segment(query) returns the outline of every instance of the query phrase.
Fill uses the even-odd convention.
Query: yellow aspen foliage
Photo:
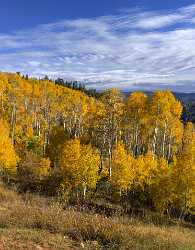
[[[86,187],[95,188],[98,178],[98,173],[100,161],[100,159],[99,155],[96,150],[95,152],[93,149],[90,145],[83,145],[81,149],[81,154],[80,163],[79,178],[84,188]]]
[[[156,173],[154,177],[154,181],[151,186],[150,188],[154,205],[159,211],[163,213],[168,207],[171,203],[173,199],[173,187],[171,177],[171,168],[168,163],[164,158],[159,158],[157,161],[157,169]]]
[[[9,85],[7,77],[1,73],[0,74],[0,110],[2,114],[3,112],[5,107],[4,105],[7,99],[6,93],[6,89],[7,90]]]
[[[154,178],[154,177],[157,172],[157,163],[156,159],[152,153],[150,152],[149,151],[146,155],[142,155],[137,158],[136,161],[136,183],[142,187],[144,189],[145,186],[149,186],[150,185],[155,181]]]
[[[66,174],[71,173],[71,172],[76,174],[77,170],[78,172],[79,165],[79,163],[78,165],[81,155],[81,145],[79,140],[78,139],[74,139],[74,140],[67,141],[64,145],[63,149],[62,150],[60,162],[60,167],[62,171],[62,173]]]
[[[143,147],[143,143],[145,142],[146,144],[146,140],[147,134],[145,130],[145,124],[147,120],[147,109],[148,99],[146,95],[144,93],[140,92],[134,92],[128,97],[126,105],[126,110],[124,120],[125,135],[127,139],[126,141],[126,145],[130,152],[131,151],[132,151],[134,155],[140,155]]]
[[[184,212],[188,211],[195,212],[195,132],[194,125],[191,123],[187,123],[184,130],[183,141],[183,147],[182,151],[177,157],[172,167],[172,180],[174,187],[175,202],[177,206],[181,208]]]
[[[9,130],[7,124],[2,120],[0,120],[0,170],[2,171],[6,171],[8,174],[13,175],[16,173],[16,167],[18,159],[14,150],[14,148],[11,142],[11,140],[9,136]]]
[[[147,105],[148,99],[146,95],[144,93],[140,92],[133,92],[128,98],[127,102],[127,106],[128,110],[126,111],[132,112],[128,115],[132,115],[132,119],[134,115],[135,120],[136,119],[139,119],[139,117],[141,118],[145,113],[147,109]]]
[[[153,95],[149,106],[150,120],[148,124],[148,131],[150,131],[150,139],[152,143],[151,146],[152,152],[159,156],[161,156],[169,161],[172,157],[174,153],[178,152],[179,148],[181,144],[183,129],[180,119],[182,111],[182,106],[180,102],[176,100],[173,94],[169,91],[156,91]]]
[[[150,108],[150,110],[153,114],[157,115],[160,120],[160,118],[164,119],[169,118],[173,116],[179,118],[180,118],[182,110],[182,106],[180,102],[176,100],[175,96],[169,91],[167,90],[163,91],[156,91],[152,97]]]
[[[98,179],[98,173],[100,161],[99,154],[95,151],[94,151],[90,145],[81,145],[80,141],[78,139],[74,139],[66,142],[63,148],[61,156],[60,165],[61,171],[64,177],[65,181],[68,179],[70,183],[72,183],[73,187],[80,188],[82,188],[85,196],[86,190],[88,188],[94,188]]]
[[[119,143],[118,143],[112,153],[112,173],[111,182],[113,186],[121,192],[121,191],[125,191],[130,188],[133,183],[135,175],[134,168],[134,158],[129,154],[127,152],[122,142],[121,142]]]

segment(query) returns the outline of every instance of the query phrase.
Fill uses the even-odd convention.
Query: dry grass
[[[20,196],[15,192],[8,190],[1,186],[0,189],[0,249],[91,249],[127,249],[132,250],[150,249],[159,250],[164,249],[177,250],[191,250],[195,249],[195,231],[185,228],[177,226],[156,226],[153,224],[145,224],[137,220],[119,216],[111,218],[107,218],[101,215],[84,212],[80,212],[73,209],[64,209],[56,203],[48,199],[35,196]]]

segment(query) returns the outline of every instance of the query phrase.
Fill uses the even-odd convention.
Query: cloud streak
[[[191,5],[186,7],[165,13],[137,10],[133,10],[114,16],[106,16],[90,19],[64,20],[54,23],[46,24],[27,30],[22,30],[9,34],[0,34],[0,69],[3,71],[18,71],[36,76],[42,76],[46,74],[53,78],[58,77],[63,77],[66,79],[75,79],[86,82],[89,87],[104,88],[115,86],[125,89],[135,89],[139,88],[143,89],[154,88],[168,88],[177,90],[177,86],[180,91],[195,91],[195,30],[194,25],[195,21],[195,5]]]

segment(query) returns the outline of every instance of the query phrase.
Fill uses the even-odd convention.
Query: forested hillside
[[[124,207],[138,210],[146,208],[170,215],[174,214],[181,218],[187,216],[192,216],[195,211],[195,129],[192,123],[183,123],[181,119],[182,106],[170,91],[157,91],[148,98],[144,93],[138,92],[132,93],[125,99],[118,89],[108,89],[98,98],[90,97],[82,91],[71,89],[47,80],[25,79],[16,74],[0,73],[0,162],[1,176],[5,183],[16,185],[18,191],[23,192],[27,191],[36,192],[47,195],[58,196],[67,202],[88,202],[90,198],[105,199],[113,203],[120,203]]]

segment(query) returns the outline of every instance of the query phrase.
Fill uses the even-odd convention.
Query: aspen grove
[[[135,92],[126,97],[117,89],[107,89],[98,98],[92,97],[81,91],[69,88],[46,79],[23,78],[18,74],[0,73],[0,165],[1,177],[7,184],[14,183],[21,192],[30,191],[59,196],[67,201],[91,199],[95,197],[100,197],[125,204],[135,208],[149,208],[163,213],[175,210],[182,216],[195,213],[195,129],[193,123],[185,123],[181,121],[182,105],[170,91],[156,91],[150,97],[141,92]]]

